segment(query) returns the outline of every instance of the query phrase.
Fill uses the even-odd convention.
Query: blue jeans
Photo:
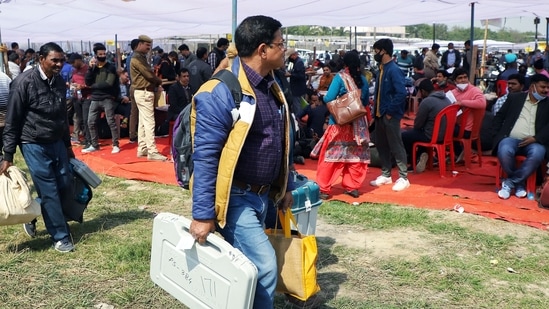
[[[414,150],[412,145],[416,142],[430,142],[431,140],[423,131],[412,128],[408,130],[402,131],[401,136],[402,141],[406,152],[407,158],[408,163],[412,164],[413,152]],[[425,152],[425,147],[419,147],[416,158],[417,159],[421,153]]]
[[[539,167],[543,160],[545,155],[545,147],[538,143],[533,143],[523,147],[518,146],[520,140],[513,138],[507,137],[502,139],[498,146],[497,156],[503,170],[508,176],[507,180],[513,183],[510,187],[524,187],[525,181],[531,173],[532,174]],[[526,156],[526,160],[522,163],[520,167],[516,167],[515,156],[519,155]]]
[[[48,144],[26,143],[21,144],[21,150],[26,163],[28,167],[36,190],[41,202],[41,207],[42,215],[47,230],[54,242],[65,239],[69,239],[70,235],[69,227],[65,219],[62,208],[61,199],[65,190],[70,184],[70,176],[69,161],[66,147],[63,142],[61,140]]]
[[[277,282],[277,264],[275,252],[264,230],[264,221],[267,213],[268,203],[268,193],[261,195],[241,189],[237,187],[233,186],[231,192],[225,227],[222,229],[218,227],[218,230],[228,243],[241,251],[258,269],[258,279],[253,308],[258,309],[268,309],[273,308],[274,294]]]

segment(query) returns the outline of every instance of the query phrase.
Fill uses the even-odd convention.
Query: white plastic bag
[[[40,204],[33,199],[27,182],[24,174],[20,169],[15,166],[10,166],[7,171],[8,177],[4,174],[0,175],[0,225],[11,225],[29,222],[35,218],[41,215],[41,211]]]

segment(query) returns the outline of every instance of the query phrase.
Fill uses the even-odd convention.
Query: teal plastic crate
[[[302,178],[301,180],[297,179],[296,183],[299,187],[292,191],[293,199],[293,204],[291,209],[297,222],[297,229],[301,234],[308,235],[315,235],[318,207],[323,203],[319,196],[320,194],[319,186],[316,182]]]

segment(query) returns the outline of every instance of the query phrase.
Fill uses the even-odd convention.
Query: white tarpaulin
[[[200,34],[223,34],[232,32],[232,0],[48,0],[0,0],[0,32],[4,42],[29,40],[36,42],[73,40],[112,40],[117,33],[120,40],[130,40],[141,34],[146,34],[154,38]],[[260,14],[271,16],[281,21],[284,26],[307,25],[317,25],[337,27],[360,26],[386,26],[458,22],[469,21],[471,16],[470,0],[377,0],[373,1],[361,0],[278,0],[274,1],[256,0],[238,0],[237,11],[237,23],[247,16]],[[545,16],[549,17],[549,0],[476,0],[475,5],[475,20],[522,16],[533,19],[538,15],[542,21],[540,28],[545,29]]]

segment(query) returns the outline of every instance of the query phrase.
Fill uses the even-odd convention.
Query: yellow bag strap
[[[277,224],[278,224],[278,220],[280,220],[284,234],[285,238],[291,238],[291,223],[293,223],[297,228],[297,223],[295,218],[290,209],[285,212],[279,209],[278,212]]]

